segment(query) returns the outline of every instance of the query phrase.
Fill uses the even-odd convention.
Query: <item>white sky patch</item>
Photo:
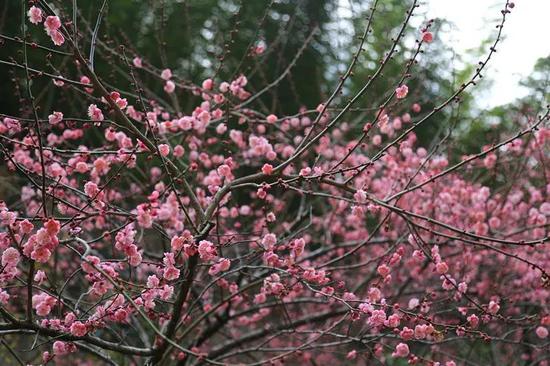
[[[507,19],[503,30],[504,38],[497,48],[496,52],[490,62],[484,76],[491,79],[493,83],[487,92],[478,101],[478,105],[483,108],[495,106],[511,102],[519,97],[525,96],[526,90],[519,86],[519,82],[530,74],[537,60],[542,57],[550,56],[550,34],[548,18],[550,14],[550,0],[517,0],[511,13],[507,15]],[[453,31],[440,35],[458,54],[466,55],[468,50],[479,47],[480,43],[489,36],[495,37],[497,31],[495,27],[501,16],[500,10],[504,8],[505,0],[426,0],[422,7],[428,18],[443,18],[453,23],[455,27]]]
[[[508,103],[526,95],[527,91],[518,84],[528,76],[539,58],[550,56],[550,0],[515,0],[515,6],[507,16],[503,32],[503,37],[483,74],[485,80],[493,81],[490,85],[486,82],[482,93],[476,93],[477,106],[481,108],[489,108]],[[474,58],[471,49],[478,49],[484,40],[490,39],[494,42],[497,32],[496,25],[500,23],[502,10],[506,2],[505,0],[423,0],[419,9],[414,12],[418,15],[412,19],[411,25],[421,28],[427,19],[436,18],[443,18],[452,25],[451,29],[446,28],[439,34],[434,34],[450,46],[464,61],[474,64],[484,59],[489,50],[488,46],[483,49],[481,55]],[[338,20],[334,23],[333,42],[340,42],[347,37],[341,32],[350,28],[349,21],[353,15],[352,8],[360,5],[367,5],[359,0],[339,0],[336,16]],[[457,68],[463,68],[458,63]]]

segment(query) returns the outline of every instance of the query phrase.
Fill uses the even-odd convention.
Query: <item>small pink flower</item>
[[[353,197],[358,203],[363,204],[367,202],[367,195],[365,191],[360,189],[361,190],[357,190]]]
[[[42,355],[42,360],[44,364],[46,364],[53,358],[53,354],[52,356],[49,351],[44,351]]]
[[[410,351],[408,345],[404,343],[399,343],[396,347],[394,352],[392,354],[393,357],[401,357],[403,358],[408,356]]]
[[[169,80],[168,80],[165,85],[164,88],[165,92],[169,94],[173,93],[175,89],[175,83],[173,81]]]
[[[176,145],[174,148],[173,155],[176,157],[182,157],[184,155],[185,151],[184,147],[180,145]]]
[[[2,266],[8,268],[12,268],[16,267],[20,260],[20,255],[18,250],[12,247],[10,247],[6,249],[2,255]]]
[[[415,326],[414,333],[416,339],[424,339],[427,335],[428,328],[427,325],[423,324],[420,324]]]
[[[152,276],[148,276],[147,283],[147,288],[152,289],[156,288],[159,286],[160,282],[159,278],[155,275],[150,275]]]
[[[6,305],[8,303],[10,296],[6,291],[2,290],[0,290],[0,304]]]
[[[299,173],[300,176],[305,177],[310,175],[312,170],[311,169],[310,167],[304,167],[306,168],[302,168]]]
[[[46,263],[50,257],[52,253],[51,252],[48,248],[40,247],[32,251],[31,256],[32,259],[42,263]]]
[[[255,46],[253,52],[254,50],[254,54],[258,56],[264,53],[266,48],[267,47],[263,44],[258,44],[260,45]]]
[[[230,267],[231,263],[229,259],[225,258],[221,258],[218,262],[211,266],[210,270],[209,268],[209,273],[212,277],[220,272],[222,272],[227,271]]]
[[[488,312],[492,314],[495,314],[499,311],[500,307],[496,301],[491,300],[488,306]]]
[[[271,114],[266,117],[266,119],[267,123],[272,124],[274,124],[277,120],[278,119],[276,115],[272,114]]]
[[[45,293],[41,293],[39,294],[33,295],[32,300],[32,306],[36,311],[37,315],[41,316],[45,316],[49,314],[57,302],[55,298]]]
[[[141,68],[143,67],[142,63],[142,59],[136,56],[133,60],[133,65],[137,68]]]
[[[427,31],[422,33],[422,41],[427,43],[431,43],[433,40],[433,34],[431,32]]]
[[[292,244],[292,250],[295,257],[298,257],[303,254],[305,246],[305,240],[302,238],[297,238],[299,239],[295,239]]]
[[[212,79],[207,79],[202,82],[202,88],[206,90],[212,90],[213,86],[213,82]]]
[[[398,327],[400,323],[400,319],[398,315],[396,314],[391,314],[387,319],[384,324],[387,327],[394,328]]]
[[[45,29],[48,35],[51,35],[52,31],[57,31],[61,26],[61,22],[58,16],[48,16],[45,21],[44,24]]]
[[[159,294],[161,298],[161,299],[165,301],[170,299],[172,297],[174,290],[173,286],[165,285],[159,290]]]
[[[347,353],[349,354],[346,355],[346,359],[350,360],[354,360],[355,359],[357,355],[357,351],[355,350],[353,350]]]
[[[405,340],[409,340],[413,339],[414,335],[414,330],[407,327],[404,327],[402,331],[399,333],[400,337]]]
[[[549,332],[546,327],[540,326],[538,327],[537,327],[535,332],[537,336],[541,339],[546,339],[548,336]]]
[[[390,268],[385,264],[383,264],[378,267],[377,271],[382,277],[386,277],[390,272]]]
[[[171,281],[176,279],[178,278],[180,274],[180,270],[179,270],[175,267],[171,266],[164,268],[163,275],[164,279],[168,280],[166,281]]]
[[[274,233],[269,233],[264,236],[261,243],[262,245],[263,246],[269,250],[272,250],[277,242],[277,238]]]
[[[94,267],[97,267],[100,263],[101,261],[99,257],[89,255],[84,259],[86,260],[82,262],[81,266],[85,273],[92,273],[95,271]]]
[[[267,197],[267,193],[263,188],[259,188],[257,191],[257,196],[261,199],[265,199]]]
[[[215,259],[217,255],[215,246],[212,242],[205,240],[203,240],[199,242],[198,251],[201,259],[206,261],[210,260]]]
[[[224,123],[220,123],[216,128],[216,132],[221,135],[227,131],[227,125]]]
[[[75,166],[75,170],[80,173],[84,173],[88,171],[88,165],[84,162],[78,162]]]
[[[408,93],[408,89],[407,85],[404,85],[404,84],[395,89],[397,99],[402,99],[406,97]]]
[[[53,43],[57,46],[61,46],[65,41],[65,39],[61,32],[56,30],[54,30],[50,32],[50,36]]]
[[[267,298],[266,294],[262,292],[263,293],[256,294],[254,298],[254,302],[255,304],[259,304],[264,303],[267,299]]]
[[[115,311],[114,316],[114,320],[118,322],[125,322],[127,319],[128,313],[126,310],[122,309],[119,309]]]
[[[128,102],[126,98],[119,98],[115,100],[116,105],[121,109],[125,109],[128,105]]]
[[[172,77],[172,73],[170,69],[164,69],[161,74],[161,78],[165,80],[168,80]]]
[[[21,231],[25,234],[29,234],[34,228],[34,226],[27,218],[20,223],[20,227]]]
[[[59,123],[63,120],[63,113],[54,111],[53,113],[48,116],[49,123],[53,125]]]
[[[231,168],[226,164],[223,164],[217,168],[217,171],[219,175],[223,177],[228,178],[232,176]]]
[[[476,329],[479,323],[479,318],[477,315],[473,314],[472,314],[467,317],[467,320],[472,328]]]
[[[96,104],[90,104],[88,108],[88,116],[94,121],[99,122],[104,120],[104,117],[102,112],[101,109],[98,108]]]
[[[151,210],[148,208],[146,204],[139,204],[137,208],[138,223],[141,227],[148,228],[152,227],[153,222],[153,218]]]
[[[38,270],[35,275],[34,277],[34,281],[38,283],[38,284],[42,284],[45,280],[46,279],[46,275],[44,271],[40,270]]]
[[[382,294],[379,288],[375,287],[371,287],[368,291],[368,298],[370,302],[375,302],[379,301],[382,297]]]
[[[495,165],[497,161],[497,157],[496,154],[492,153],[490,153],[484,158],[483,163],[485,167],[485,168],[490,169],[494,168]]]
[[[164,157],[168,156],[170,152],[170,146],[166,144],[160,144],[158,147],[160,154]]]
[[[15,119],[7,117],[3,120],[4,125],[3,127],[0,123],[0,133],[7,133],[11,134],[16,133],[21,131],[21,125],[19,121]]]
[[[27,14],[31,23],[36,24],[40,23],[43,19],[42,18],[43,14],[41,9],[36,7],[37,6],[32,6],[29,10]]]
[[[367,323],[371,326],[375,327],[379,327],[383,325],[386,320],[386,315],[384,311],[382,310],[374,310],[369,318],[368,317]]]
[[[439,274],[443,274],[447,273],[449,269],[447,264],[444,262],[440,262],[436,264],[436,272]]]
[[[55,238],[50,238],[57,235],[61,229],[61,225],[60,222],[54,219],[50,219],[44,224],[44,228],[49,236],[50,236],[49,240],[53,240]]]
[[[87,84],[91,85],[91,81],[87,76],[83,76],[80,78],[80,82],[84,84]],[[88,93],[93,93],[93,88],[86,87],[85,90]]]
[[[53,353],[58,356],[67,354],[71,352],[71,348],[68,343],[67,343],[60,341],[54,341],[52,349],[53,349]]]
[[[70,331],[72,335],[79,337],[85,336],[87,332],[87,328],[85,324],[79,321],[75,321],[70,327]]]
[[[84,186],[84,192],[90,197],[95,197],[100,191],[96,183],[92,182],[87,182]]]
[[[265,163],[262,168],[262,172],[267,175],[269,175],[273,173],[273,166],[269,164]]]
[[[230,90],[230,84],[226,82],[222,82],[219,87],[220,92],[225,93]]]

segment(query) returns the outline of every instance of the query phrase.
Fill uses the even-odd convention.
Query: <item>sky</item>
[[[526,95],[527,90],[519,85],[520,81],[528,77],[539,58],[550,56],[550,0],[514,0],[514,7],[507,16],[502,38],[493,57],[483,73],[484,79],[493,81],[481,93],[478,88],[477,106],[483,109],[508,103]],[[411,25],[421,28],[427,19],[442,18],[451,23],[451,29],[447,29],[434,36],[439,37],[467,62],[474,64],[485,58],[489,50],[487,46],[480,58],[473,58],[469,50],[478,48],[485,39],[495,40],[497,30],[495,26],[501,21],[501,12],[507,0],[420,0],[420,8],[415,11],[418,16],[412,18]],[[349,29],[350,25],[342,20],[352,17],[351,4],[361,3],[362,0],[339,0],[338,16],[340,21],[336,23],[337,28]]]
[[[478,105],[483,108],[504,104],[512,101],[518,97],[524,96],[526,91],[519,86],[519,82],[530,74],[538,58],[550,56],[550,31],[549,27],[550,7],[550,0],[517,0],[512,11],[507,17],[503,32],[505,37],[498,47],[497,51],[488,66],[485,76],[492,79],[493,83],[486,94],[478,101]],[[481,41],[491,35],[495,35],[496,30],[495,26],[500,18],[500,10],[504,8],[505,0],[425,0],[422,7],[428,18],[444,18],[454,24],[454,31],[449,32],[441,35],[457,53],[464,54],[468,49],[478,47]]]

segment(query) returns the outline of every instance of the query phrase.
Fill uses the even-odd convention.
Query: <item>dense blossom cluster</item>
[[[410,96],[406,82],[398,82],[390,90],[397,104],[380,107],[373,120],[354,125],[337,119],[327,102],[289,117],[260,113],[245,104],[255,95],[246,89],[248,81],[244,74],[226,82],[208,78],[191,89],[202,101],[187,115],[151,101],[143,105],[129,93],[111,90],[81,61],[81,74],[76,76],[87,105],[77,117],[62,111],[48,111],[43,121],[4,115],[0,121],[5,166],[18,177],[19,200],[0,203],[0,314],[2,331],[31,332],[47,339],[41,349],[42,363],[53,361],[67,365],[87,358],[90,352],[104,361],[117,353],[154,364],[246,364],[252,361],[275,364],[344,363],[361,358],[395,365],[403,358],[411,364],[456,366],[468,356],[459,349],[466,342],[491,342],[505,358],[521,357],[533,364],[547,365],[550,308],[548,230],[550,222],[550,186],[546,178],[550,133],[546,116],[517,119],[519,134],[502,136],[502,143],[481,147],[477,155],[457,157],[439,147],[428,149],[418,145],[414,128],[431,114]],[[66,38],[60,18],[34,6],[28,10],[29,23],[42,24],[56,46],[74,42]],[[178,94],[182,87],[173,71],[151,69],[140,55],[131,61],[135,73],[145,70],[156,75],[166,94]],[[512,174],[514,178],[497,187],[475,176],[494,176],[496,182]],[[434,36],[424,28],[419,44],[430,43]],[[101,135],[100,145],[89,145],[90,135]],[[263,55],[265,44],[254,45],[253,54]],[[521,174],[513,173],[514,161],[523,166]]]

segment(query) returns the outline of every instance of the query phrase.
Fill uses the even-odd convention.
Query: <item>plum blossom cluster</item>
[[[500,133],[498,142],[481,147],[472,155],[460,156],[444,138],[434,148],[421,145],[416,131],[431,113],[413,91],[413,84],[396,79],[389,90],[390,99],[362,118],[343,120],[330,99],[288,116],[253,103],[257,95],[244,74],[224,80],[217,74],[196,83],[182,81],[176,69],[152,67],[143,54],[130,56],[132,73],[152,75],[166,99],[145,100],[138,82],[116,88],[103,81],[77,51],[75,69],[65,70],[72,86],[54,84],[69,95],[76,88],[81,99],[76,110],[60,102],[36,119],[1,115],[0,128],[4,166],[16,180],[17,197],[0,202],[0,328],[11,337],[29,336],[42,340],[28,356],[28,362],[70,364],[99,359],[140,364],[339,364],[361,360],[365,363],[457,366],[466,357],[461,345],[489,345],[505,358],[546,365],[550,324],[550,258],[548,232],[550,210],[547,159],[550,143],[548,114],[517,119],[518,131]],[[56,46],[63,46],[68,23],[35,4],[28,11],[28,22],[43,25]],[[428,27],[422,28],[418,47],[427,47],[434,38]],[[268,45],[262,41],[251,47],[254,57],[261,58]],[[171,103],[184,96],[196,104],[184,110]]]
[[[55,15],[45,16],[42,10],[35,6],[31,6],[28,11],[28,15],[29,21],[33,24],[37,25],[43,22],[44,24],[44,29],[46,33],[51,39],[55,46],[61,46],[65,42],[65,38],[60,30],[61,26],[61,21],[59,17]]]
[[[61,225],[56,219],[49,219],[37,232],[29,237],[22,247],[22,252],[28,257],[36,261],[44,263],[48,261],[52,254],[55,250],[59,243],[58,234],[59,234]],[[27,227],[21,229],[28,232],[33,230],[33,224],[27,224]]]

